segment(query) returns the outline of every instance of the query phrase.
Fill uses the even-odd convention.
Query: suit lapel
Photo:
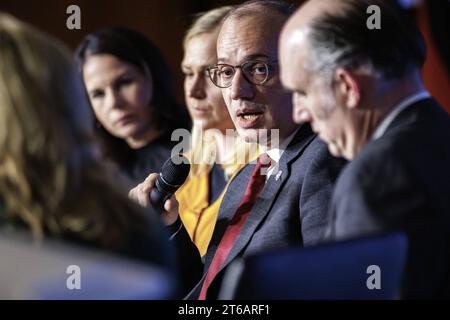
[[[229,255],[224,263],[221,267],[219,272],[227,266],[246,246],[249,242],[257,228],[271,209],[281,190],[290,175],[290,163],[300,155],[309,143],[313,140],[315,136],[312,132],[309,125],[303,125],[298,131],[293,139],[280,158],[278,170],[282,172],[279,179],[275,179],[276,173],[272,174],[268,180],[252,209],[247,220],[244,225]],[[230,220],[236,211],[242,198],[243,190],[236,190],[236,195],[239,200],[234,202],[232,207],[226,209],[231,211],[228,214]],[[254,165],[251,165],[245,176],[246,179],[239,185],[246,185],[250,177]],[[224,229],[220,235],[223,235]]]

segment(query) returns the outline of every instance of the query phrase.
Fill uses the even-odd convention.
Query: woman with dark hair
[[[145,36],[133,30],[124,28],[107,28],[88,35],[78,48],[76,54],[77,65],[82,77],[89,100],[96,117],[95,129],[101,141],[103,156],[115,162],[130,180],[130,185],[135,185],[146,178],[149,173],[159,171],[164,161],[170,157],[171,149],[176,143],[171,141],[171,132],[177,128],[189,128],[188,113],[177,104],[172,86],[172,79],[170,70],[157,47],[150,42]]]

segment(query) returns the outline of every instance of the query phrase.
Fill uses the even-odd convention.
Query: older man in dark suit
[[[292,120],[292,95],[283,89],[279,76],[277,44],[281,29],[293,10],[291,6],[279,1],[268,0],[247,2],[235,8],[224,20],[218,39],[217,49],[218,63],[208,68],[212,83],[221,88],[228,110],[240,136],[249,142],[259,143],[262,155],[257,161],[246,166],[236,176],[230,184],[222,202],[212,239],[204,259],[204,273],[199,282],[188,296],[189,299],[216,299],[222,283],[223,276],[229,265],[237,259],[255,253],[290,246],[306,246],[322,242],[330,222],[329,205],[335,180],[346,161],[332,157],[327,150],[326,144],[318,139],[308,124],[298,125]],[[149,191],[144,185],[138,193],[144,194]],[[275,135],[270,134],[271,130],[277,131]],[[144,195],[143,204],[147,202]]]
[[[314,129],[327,144],[332,154],[352,160],[339,177],[333,197],[333,224],[329,234],[332,239],[342,239],[402,229],[409,237],[409,256],[403,289],[403,298],[450,298],[450,118],[424,88],[420,76],[420,69],[426,56],[423,40],[417,28],[385,0],[353,0],[333,1],[313,0],[306,3],[288,22],[283,31],[280,43],[281,75],[283,84],[294,93],[295,118],[298,123],[310,122]],[[368,22],[370,15],[366,12],[379,12],[381,21],[378,29]]]

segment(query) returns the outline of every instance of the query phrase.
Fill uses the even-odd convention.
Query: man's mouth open
[[[237,113],[237,117],[238,123],[240,127],[245,129],[262,127],[262,126],[264,122],[264,112],[258,111],[250,111],[246,112],[239,112]]]

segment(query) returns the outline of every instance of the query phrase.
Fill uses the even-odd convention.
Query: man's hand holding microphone
[[[189,174],[190,166],[188,159],[181,155],[177,155],[167,160],[163,165],[160,173],[152,173],[141,183],[134,188],[129,193],[129,197],[137,202],[144,207],[152,207],[160,212],[163,222],[166,226],[170,226],[177,221],[179,215],[178,210],[178,203],[173,194],[184,182]]]

